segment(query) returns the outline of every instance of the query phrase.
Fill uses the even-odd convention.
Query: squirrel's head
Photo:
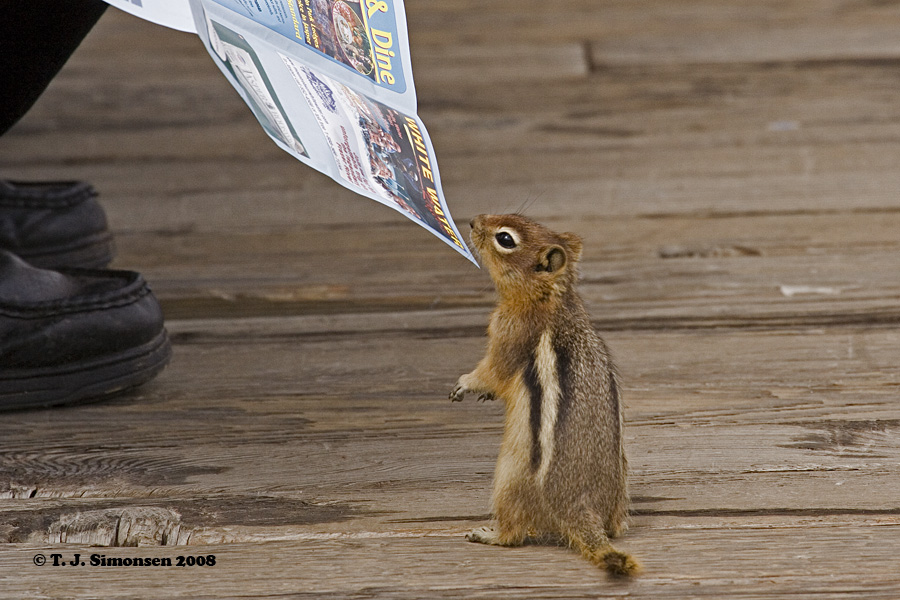
[[[492,279],[501,296],[540,299],[559,297],[577,281],[577,264],[581,257],[582,239],[573,233],[555,233],[539,223],[517,214],[500,215],[478,215],[471,222],[471,241]]]

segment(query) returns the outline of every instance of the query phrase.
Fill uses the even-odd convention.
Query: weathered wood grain
[[[451,404],[445,397],[456,375],[472,366],[484,341],[479,337],[457,338],[455,348],[434,334],[430,315],[397,314],[387,330],[383,318],[356,318],[342,325],[339,317],[319,326],[321,333],[309,332],[303,320],[259,319],[252,323],[172,323],[180,356],[158,382],[123,401],[63,411],[9,414],[5,427],[7,450],[0,464],[9,485],[0,513],[48,510],[32,498],[54,498],[51,522],[78,510],[96,511],[133,505],[183,511],[205,497],[209,517],[184,523],[196,540],[261,538],[358,531],[442,531],[484,518],[502,422],[497,404]],[[900,463],[894,439],[900,426],[893,405],[898,373],[893,363],[896,332],[850,330],[828,334],[773,332],[619,332],[606,336],[617,354],[624,377],[637,530],[686,521],[719,527],[812,519],[878,524],[900,519],[894,484]],[[252,520],[253,510],[216,525],[217,506],[252,496],[357,507],[350,519],[293,526],[285,510],[276,510],[268,523]],[[55,441],[35,437],[42,429],[59,432]],[[28,538],[40,529],[17,530],[7,535]],[[103,431],[104,446],[94,447],[97,431]],[[424,357],[412,364],[401,360],[402,355]],[[272,338],[248,345],[237,340]],[[340,339],[331,332],[349,329]]]
[[[814,215],[641,218],[545,219],[551,225],[580,233],[587,241],[582,291],[600,328],[719,326],[723,325],[778,326],[853,323],[891,324],[897,322],[898,279],[891,275],[898,250],[894,237],[899,218],[893,213],[825,214]],[[207,233],[133,234],[121,236],[119,265],[142,268],[174,317],[215,314],[301,314],[305,312],[364,311],[457,306],[488,307],[493,297],[487,275],[445,256],[446,251],[427,234],[404,225],[371,225],[364,237],[355,229],[305,227],[257,233]],[[398,263],[426,271],[435,264],[442,267],[424,280],[408,278]],[[413,255],[404,255],[404,248],[418,247]]]
[[[634,516],[621,546],[641,558],[647,574],[631,584],[611,582],[568,550],[543,545],[507,550],[467,544],[462,534],[488,519],[491,476],[503,423],[499,404],[452,404],[445,398],[457,376],[476,364],[493,295],[487,277],[397,213],[358,197],[291,159],[271,143],[192,36],[168,31],[111,11],[29,115],[0,142],[0,176],[91,180],[99,188],[120,248],[116,266],[142,270],[163,302],[177,355],[155,382],[112,402],[60,410],[5,414],[0,425],[0,598],[276,598],[617,598],[896,598],[900,594],[898,396],[898,166],[897,5],[889,2],[739,2],[626,0],[494,3],[407,3],[420,111],[435,141],[448,200],[462,228],[474,213],[519,210],[586,238],[582,290],[594,320],[614,351],[623,374]],[[217,566],[162,569],[39,567],[31,562],[35,552],[136,557],[216,554]]]
[[[889,65],[839,65],[804,68],[728,67],[623,69],[537,90],[532,84],[442,88],[434,91],[450,106],[428,109],[428,88],[422,91],[423,111],[439,151],[447,194],[459,219],[481,210],[514,210],[531,200],[537,216],[558,214],[562,209],[577,214],[767,213],[798,211],[896,210],[897,125],[896,82]],[[24,178],[87,172],[127,221],[155,223],[192,209],[205,216],[224,201],[228,213],[299,214],[296,205],[314,204],[306,212],[357,222],[403,218],[366,206],[322,175],[313,175],[272,145],[231,90],[220,87],[222,99],[209,108],[196,102],[197,123],[188,125],[161,120],[145,130],[112,129],[97,137],[88,129],[9,133],[1,154],[5,169]],[[54,160],[66,147],[79,150]],[[210,225],[221,226],[224,216],[216,215]]]
[[[535,598],[672,598],[733,597],[757,599],[785,598],[799,594],[831,599],[864,597],[888,600],[896,597],[900,587],[896,573],[897,538],[893,527],[824,527],[739,530],[677,530],[661,532],[652,539],[632,534],[627,545],[652,573],[631,583],[612,582],[569,551],[559,548],[531,547],[509,549],[471,545],[457,536],[346,538],[196,547],[182,553],[191,556],[215,555],[216,567],[193,568],[37,567],[30,563],[35,552],[60,552],[72,561],[71,548],[63,546],[17,546],[0,550],[5,598],[51,595],[138,598],[149,590],[164,597],[221,598],[269,597],[328,598],[500,598],[513,596]],[[84,550],[112,557],[176,557],[179,552],[172,549],[99,549]],[[871,576],[862,579],[846,570],[846,554],[856,555],[871,564]],[[11,572],[28,573],[28,577],[8,577]]]

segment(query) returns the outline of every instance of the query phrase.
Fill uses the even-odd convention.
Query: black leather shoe
[[[0,249],[9,250],[33,265],[44,268],[78,267],[87,268],[101,268],[109,264],[114,254],[112,236],[108,230],[105,213],[95,198],[97,194],[89,184],[78,182],[29,183],[0,180]]]
[[[72,269],[56,271],[37,269],[10,253],[0,250],[0,410],[37,407],[97,400],[149,381],[165,367],[172,353],[164,326],[160,306],[140,274],[127,271]]]

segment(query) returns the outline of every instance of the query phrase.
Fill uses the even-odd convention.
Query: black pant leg
[[[6,132],[29,110],[102,15],[108,5],[101,0],[65,0],[58,2],[42,2],[34,0],[0,0],[0,135]]]

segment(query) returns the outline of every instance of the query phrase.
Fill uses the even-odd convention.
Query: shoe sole
[[[7,373],[0,372],[0,410],[12,410],[47,407],[103,400],[136,387],[152,379],[164,369],[171,356],[171,345],[166,331],[162,330],[156,338],[148,343],[118,354],[52,368],[42,369],[15,370]]]

